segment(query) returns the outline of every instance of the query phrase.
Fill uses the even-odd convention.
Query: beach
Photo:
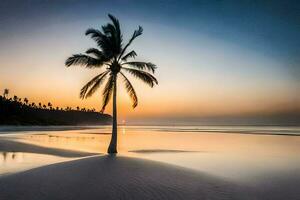
[[[60,130],[41,130],[11,131],[0,134],[0,199],[114,199],[239,199],[259,199],[288,199],[295,200],[300,199],[300,193],[297,189],[300,183],[300,137],[296,135],[299,128],[265,128],[257,127],[249,132],[249,127],[242,127],[230,133],[230,129],[212,127],[203,129],[196,127],[119,127],[119,154],[115,156],[109,156],[105,154],[111,131],[109,127],[76,128]]]
[[[300,47],[300,1],[212,1],[178,0],[166,1],[156,0],[146,1],[54,0],[1,0],[0,7],[0,61],[0,200],[300,200]]]

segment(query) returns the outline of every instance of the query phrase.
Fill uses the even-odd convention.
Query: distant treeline
[[[0,125],[100,125],[111,124],[112,119],[110,115],[106,114],[102,114],[92,109],[79,108],[73,109],[70,107],[65,108],[65,109],[57,107],[54,108],[50,102],[47,105],[39,103],[29,103],[27,98],[22,99],[15,96],[12,98],[7,98],[4,92],[4,96],[0,96]]]

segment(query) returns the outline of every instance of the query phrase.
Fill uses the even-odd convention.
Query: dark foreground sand
[[[239,200],[272,199],[283,199],[275,193],[270,192],[264,193],[259,192],[252,188],[241,186],[204,174],[182,168],[156,162],[124,157],[96,156],[78,160],[46,166],[15,174],[5,176],[0,178],[0,199],[3,200],[124,200],[155,200],[168,199],[173,200],[180,199],[187,200],[191,199],[204,200],[219,200],[234,199]],[[293,194],[285,194],[283,189],[283,196],[288,200],[299,198]]]

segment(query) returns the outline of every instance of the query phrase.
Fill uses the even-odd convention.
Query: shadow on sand
[[[276,200],[287,199],[294,200],[299,199],[300,195],[297,189],[298,184],[292,185],[291,181],[287,184],[282,184],[280,181],[271,187],[249,187],[245,185],[235,183],[203,173],[183,168],[157,162],[140,159],[115,156],[97,156],[59,163],[33,169],[15,174],[4,176],[0,178],[0,199],[29,200],[83,200],[87,199],[92,200],[106,199],[113,200],[117,200],[122,199],[127,200],[162,200],[166,199],[179,200],[196,200],[200,199],[219,200],[260,200],[269,199]],[[283,186],[278,189],[278,185]]]
[[[93,153],[89,153],[77,151],[68,150],[53,148],[39,146],[20,142],[11,140],[1,139],[0,142],[0,151],[7,152],[21,152],[30,153],[45,154],[57,156],[66,157],[81,157],[95,155],[97,155]]]

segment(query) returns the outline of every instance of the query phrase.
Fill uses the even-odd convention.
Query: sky
[[[115,15],[120,21],[124,39],[128,39],[139,24],[144,28],[144,33],[131,46],[138,54],[137,60],[150,61],[158,66],[155,74],[160,84],[152,89],[130,77],[139,97],[139,106],[133,110],[128,96],[124,91],[120,81],[118,89],[118,120],[134,123],[178,123],[207,121],[211,119],[219,122],[243,119],[258,121],[279,120],[299,120],[300,108],[300,3],[296,1],[184,1],[168,0],[164,1],[102,0],[95,1],[71,0],[0,0],[0,89],[9,88],[12,96],[27,97],[30,101],[46,103],[50,102],[55,106],[87,107],[101,110],[101,90],[89,99],[83,100],[79,99],[79,91],[84,84],[101,71],[75,67],[67,68],[63,65],[67,57],[75,53],[83,53],[86,49],[97,46],[92,40],[84,35],[86,28],[99,28],[108,21],[107,13]],[[111,113],[111,104],[105,112]]]

